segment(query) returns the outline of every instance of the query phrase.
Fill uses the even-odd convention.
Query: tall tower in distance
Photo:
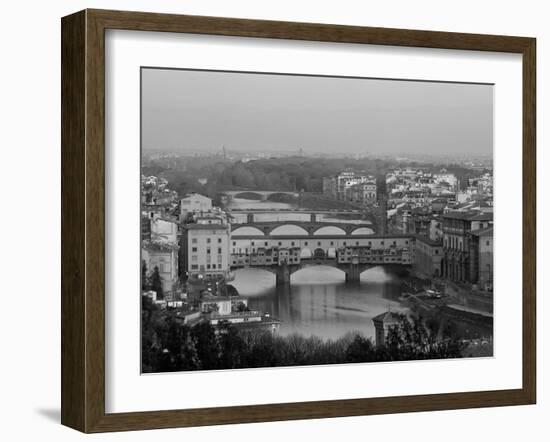
[[[387,197],[386,193],[384,193],[379,195],[379,203],[380,217],[379,234],[382,235],[386,235],[387,233]]]
[[[387,235],[387,199],[386,178],[385,173],[378,174],[376,179],[377,185],[377,196],[379,208],[379,214],[378,218],[379,220],[378,233],[381,235]]]

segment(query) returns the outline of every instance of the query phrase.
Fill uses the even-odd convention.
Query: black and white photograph
[[[493,357],[493,146],[494,84],[419,80],[141,67],[141,293],[141,373],[216,370]]]
[[[545,2],[455,2],[444,6],[434,0],[380,2],[285,0],[275,2],[202,0],[172,1],[24,0],[4,3],[2,91],[3,236],[2,409],[1,441],[22,441],[91,442],[250,441],[271,442],[351,440],[417,442],[516,441],[548,432],[550,409],[550,321],[546,320],[550,287],[550,206],[546,189],[550,189],[550,86],[550,26]]]

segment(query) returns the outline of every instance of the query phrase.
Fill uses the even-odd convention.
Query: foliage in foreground
[[[148,299],[144,298],[142,313],[142,372],[158,372],[288,366],[427,359],[453,358],[460,357],[464,347],[458,340],[438,338],[436,328],[420,320],[411,321],[403,315],[399,324],[389,330],[384,347],[376,347],[371,340],[364,337],[359,333],[350,333],[343,337],[335,340],[324,340],[316,336],[306,337],[297,334],[282,336],[266,331],[240,331],[235,327],[226,323],[217,328],[204,321],[193,327],[182,325],[176,318],[157,309]]]

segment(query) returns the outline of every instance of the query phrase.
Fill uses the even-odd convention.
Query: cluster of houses
[[[231,228],[228,214],[212,204],[212,199],[196,193],[186,195],[182,198],[168,188],[166,180],[154,176],[142,178],[141,249],[143,276],[149,280],[156,274],[160,279],[162,288],[155,290],[142,284],[142,295],[148,298],[160,307],[174,309],[173,315],[185,324],[192,325],[202,321],[207,321],[213,325],[218,325],[223,321],[235,324],[240,327],[251,327],[267,329],[274,331],[278,329],[280,322],[261,312],[249,309],[247,299],[235,295],[228,290],[226,282],[231,279],[229,245]]]
[[[377,198],[377,184],[374,176],[363,173],[357,173],[353,171],[344,171],[336,175],[323,178],[323,194],[334,199],[342,200],[360,204],[370,204],[376,202]]]
[[[492,292],[493,272],[493,175],[483,170],[475,170],[480,175],[469,179],[466,186],[462,186],[456,176],[445,169],[433,173],[422,168],[406,167],[389,171],[386,175],[386,192],[378,201],[387,211],[382,233],[408,235],[414,238],[413,247],[400,258],[402,263],[410,259],[416,275],[427,279],[444,278],[455,283],[471,285],[477,290]],[[323,179],[323,193],[333,198],[367,205],[377,200],[375,177],[346,170],[334,176]],[[370,251],[367,247],[354,250],[338,250],[338,259],[354,255],[369,256],[372,262],[394,259],[398,262],[399,258],[391,256],[378,250]]]
[[[428,199],[436,197],[454,198],[459,185],[458,181],[454,174],[448,173],[446,169],[442,169],[437,173],[427,172],[421,169],[408,167],[406,168],[399,168],[391,171],[386,174],[386,185],[389,207],[397,201],[425,202]]]
[[[253,251],[237,252],[231,254],[231,265],[236,268],[260,266],[267,266],[287,264],[290,265],[296,265],[300,264],[301,258],[301,249],[298,247],[281,248],[277,247],[259,247]]]
[[[460,284],[467,284],[478,290],[488,292],[492,291],[493,274],[493,182],[491,173],[483,173],[478,177],[469,179],[468,186],[462,190],[456,177],[443,169],[438,173],[428,173],[420,169],[407,168],[394,171],[387,175],[388,209],[388,231],[398,233],[415,235],[414,263],[413,267],[418,275],[428,278],[442,278]]]
[[[257,312],[258,317],[248,309],[246,300],[230,297],[225,282],[231,281],[235,268],[286,264],[299,265],[305,259],[332,259],[341,264],[356,262],[363,264],[409,264],[418,276],[428,279],[439,278],[473,287],[477,290],[491,292],[493,280],[493,239],[492,174],[480,172],[478,177],[470,179],[467,187],[461,188],[455,176],[444,170],[434,173],[412,168],[392,170],[386,177],[387,234],[408,242],[377,244],[381,239],[359,237],[353,243],[331,237],[311,239],[297,238],[248,239],[231,236],[231,215],[213,204],[211,198],[195,193],[180,197],[169,188],[166,180],[156,177],[142,177],[141,258],[145,277],[150,278],[155,274],[161,281],[162,295],[153,292],[149,286],[142,292],[161,305],[182,307],[183,321],[218,320],[220,315],[225,315],[229,321],[258,322],[267,321],[276,328],[276,322]],[[376,180],[370,175],[346,171],[323,180],[324,192],[334,198],[369,204],[377,199]]]
[[[350,246],[335,248],[332,255],[329,253],[318,256],[313,255],[307,256],[302,256],[302,251],[301,247],[281,248],[274,247],[270,248],[259,247],[255,252],[232,254],[232,266],[236,268],[249,267],[257,267],[279,265],[299,265],[304,260],[316,260],[333,259],[339,264],[347,264],[351,262],[365,264],[399,264],[408,265],[412,264],[412,255],[409,247],[399,247],[395,245],[390,245],[385,248],[380,249],[369,246]]]
[[[354,246],[348,246],[338,249],[337,256],[337,262],[343,264],[352,262],[356,262],[362,264],[370,264],[374,265],[389,264],[411,265],[413,260],[411,249],[412,245],[403,245],[391,244],[382,248],[374,248],[370,246],[364,246],[360,247]]]

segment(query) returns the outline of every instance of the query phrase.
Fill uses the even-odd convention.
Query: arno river
[[[399,303],[397,298],[401,295],[401,280],[379,267],[363,272],[360,285],[345,284],[343,272],[335,268],[320,266],[306,268],[292,275],[290,288],[276,288],[275,283],[275,276],[270,272],[254,269],[241,269],[236,272],[236,278],[232,283],[240,294],[247,297],[250,308],[265,311],[281,321],[280,334],[300,333],[306,336],[315,335],[324,338],[338,338],[352,331],[361,331],[366,337],[374,337],[374,328],[372,318],[390,308],[394,311],[406,311]],[[229,207],[233,209],[278,209],[293,208],[288,204],[235,199]]]
[[[360,285],[349,285],[344,282],[344,273],[337,269],[324,266],[306,268],[292,275],[290,288],[275,287],[275,276],[269,272],[253,269],[244,269],[236,271],[236,278],[232,283],[242,295],[248,297],[250,308],[265,311],[282,321],[279,333],[286,334],[297,332],[306,336],[315,335],[325,338],[338,338],[351,331],[361,331],[365,336],[374,337],[373,317],[385,311],[390,307],[394,311],[405,311],[399,304],[397,299],[401,292],[401,283],[396,277],[386,275],[384,269],[376,268],[367,271],[362,274]]]

